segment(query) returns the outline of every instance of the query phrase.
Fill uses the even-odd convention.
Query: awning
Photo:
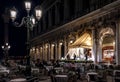
[[[77,39],[74,43],[69,46],[72,47],[79,47],[88,48],[92,48],[92,41],[91,37],[89,33],[85,33]]]

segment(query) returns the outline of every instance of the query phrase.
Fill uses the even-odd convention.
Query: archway
[[[102,61],[110,63],[114,62],[115,54],[114,56],[115,51],[114,47],[115,49],[115,38],[114,33],[112,28],[108,27],[103,29],[102,29],[100,33],[101,36],[100,41],[101,46],[102,50]]]

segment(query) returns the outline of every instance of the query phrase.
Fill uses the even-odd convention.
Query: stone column
[[[48,58],[47,56],[48,60],[50,60],[50,43],[48,46],[48,56],[47,54]]]
[[[94,27],[92,30],[92,45],[93,43],[92,48],[92,57],[94,61],[95,65],[97,62],[101,62],[102,60],[102,49],[101,45],[103,44],[100,44],[100,39],[98,37],[97,31]]]
[[[37,60],[37,48],[35,46],[35,60]]]
[[[97,53],[98,51],[97,56],[98,54],[97,58],[98,56],[97,61],[100,62],[102,61],[102,44],[98,43],[98,47],[97,50],[98,48]]]
[[[45,60],[45,46],[43,42],[43,44],[42,55],[42,59]]]
[[[35,61],[37,59],[36,50],[36,46],[35,48],[34,55]]]
[[[49,47],[49,58],[51,61],[51,51],[52,53],[51,49],[52,47],[50,46],[52,46],[50,42]]]
[[[97,46],[96,41],[96,37],[95,34],[96,36],[95,29],[92,29],[92,58],[95,64],[97,63]]]
[[[33,49],[32,47],[30,50],[30,56],[31,60],[34,60],[34,56]]]
[[[40,57],[40,60],[42,60],[42,47],[40,47],[39,49],[40,55],[39,53]]]
[[[60,55],[59,46],[59,41],[57,41],[57,60],[58,60]]]
[[[116,21],[116,45],[115,43],[116,47],[116,52],[115,57],[117,66],[118,65],[120,65],[120,19],[117,23]]]
[[[48,58],[48,44],[46,44],[45,47],[45,59],[47,62]]]
[[[61,46],[59,42],[60,42],[59,40],[58,45],[58,59],[61,59]]]
[[[32,47],[32,57],[34,61],[35,59],[35,49],[36,48]]]
[[[68,52],[68,41],[65,35],[64,40],[64,55],[65,57]]]
[[[43,45],[41,48],[41,60],[43,60]]]
[[[60,50],[59,41],[57,44],[57,51],[58,49],[57,53],[58,55],[57,56],[57,60],[60,59]]]
[[[36,49],[37,59],[40,59],[40,51],[38,46]]]
[[[101,62],[102,60],[102,45],[100,37],[98,34],[99,34],[99,29],[97,29],[96,34],[96,50],[97,48],[96,52],[97,58],[97,62]]]
[[[56,45],[51,44],[51,57],[49,58],[54,59],[53,55],[54,51],[53,53],[53,47]]]
[[[58,46],[56,42],[55,47],[55,60],[59,59],[57,58],[58,56]]]

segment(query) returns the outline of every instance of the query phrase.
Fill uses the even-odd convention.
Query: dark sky
[[[26,55],[26,28],[24,26],[17,28],[19,27],[14,27],[11,23],[10,21],[9,28],[9,42],[11,46],[11,48],[9,52],[10,52],[9,55],[18,56],[18,55],[21,56]],[[14,6],[16,7],[18,11],[17,20],[18,21],[20,22],[23,16],[26,16],[26,12],[24,6],[24,1],[26,0],[0,0],[0,46],[2,46],[4,43],[4,25],[2,17],[1,17],[5,10],[5,8],[9,8],[9,9],[13,7]],[[33,0],[32,3],[32,7],[31,14],[34,10],[34,7],[40,4],[43,0]],[[2,48],[0,48],[0,56],[1,54],[0,58],[1,57],[3,56],[3,52]]]

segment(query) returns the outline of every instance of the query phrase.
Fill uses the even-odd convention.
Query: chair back
[[[87,78],[88,82],[92,82],[90,81],[95,82],[98,80],[98,74],[93,72],[89,73],[87,73]]]

